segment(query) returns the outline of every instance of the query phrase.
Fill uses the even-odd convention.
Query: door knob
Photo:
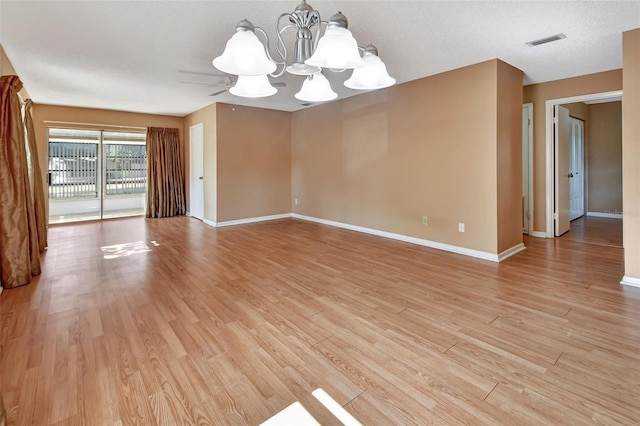
[[[568,178],[573,178],[574,177],[573,173],[569,173],[568,176]]]

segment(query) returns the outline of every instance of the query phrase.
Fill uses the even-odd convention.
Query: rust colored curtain
[[[147,192],[146,217],[153,218],[159,218],[186,214],[185,180],[181,146],[180,146],[179,129],[168,128],[148,128],[146,141],[147,153]]]
[[[30,177],[31,189],[33,196],[37,232],[40,254],[44,251],[47,246],[47,223],[45,197],[45,192],[43,184],[43,178],[40,165],[32,114],[33,101],[30,99],[25,100],[25,124],[28,148],[30,159],[30,169],[31,173]]]
[[[6,289],[29,283],[34,275],[40,274],[40,254],[34,205],[29,177],[25,131],[18,94],[23,84],[17,76],[3,76],[0,80],[0,280]]]

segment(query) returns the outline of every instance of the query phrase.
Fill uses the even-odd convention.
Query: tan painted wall
[[[640,28],[623,33],[623,88],[624,96],[622,109],[623,123],[623,204],[624,213],[623,234],[623,242],[625,253],[625,276],[640,280],[640,118]]]
[[[217,221],[217,122],[216,105],[215,103],[192,113],[184,117],[185,152],[187,197],[187,203],[189,207],[190,150],[189,139],[189,130],[191,126],[202,123],[204,136],[203,146],[204,164],[204,218],[214,223]]]
[[[588,119],[588,105],[583,102],[576,103],[566,104],[562,105],[562,106],[568,109],[570,117],[576,118],[585,121]]]
[[[501,61],[497,61],[497,191],[498,208],[497,212],[498,244],[497,254],[522,243],[522,223],[521,216],[522,200],[522,109],[523,99],[522,84],[523,72]]]
[[[142,129],[149,127],[161,127],[178,128],[182,134],[183,122],[183,117],[177,117],[145,114],[117,111],[35,104],[33,108],[33,116],[41,168],[46,186],[47,157],[48,153],[47,140],[47,127],[87,128],[130,131],[132,126]],[[52,121],[57,123],[45,123],[45,121]]]
[[[324,105],[293,113],[292,132],[292,196],[300,199],[301,204],[292,208],[296,213],[415,237],[496,254],[498,249],[497,128],[497,61],[494,60]],[[517,122],[520,122],[522,97],[502,93],[501,100],[517,98]],[[466,223],[466,233],[458,233],[458,222]],[[521,132],[517,129],[516,146],[520,145]],[[423,215],[428,216],[428,226],[421,225]],[[502,188],[501,195],[509,193],[511,188]],[[517,166],[519,175],[521,160],[518,154]],[[518,207],[521,190],[517,188]],[[506,131],[507,139],[514,129]],[[521,79],[516,90],[521,92]],[[504,228],[511,227],[510,218]],[[515,213],[519,219],[519,206]]]
[[[541,232],[546,232],[546,176],[545,171],[546,154],[545,107],[546,100],[557,99],[575,96],[614,91],[622,89],[622,69],[610,71],[526,86],[524,88],[524,103],[533,103],[534,133],[533,161],[534,189],[534,231]]]
[[[279,111],[228,105],[217,103],[216,107],[217,115],[217,221],[221,222],[239,219],[291,213],[291,113]]]
[[[586,141],[587,163],[588,173],[587,177],[588,199],[587,212],[622,212],[622,107],[621,102],[609,102],[611,103],[589,104],[587,125],[589,137]]]

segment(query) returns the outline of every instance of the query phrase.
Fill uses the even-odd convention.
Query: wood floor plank
[[[35,368],[28,369],[23,376],[20,392],[19,405],[22,409],[17,410],[17,417],[14,424],[21,425],[37,424],[34,421],[34,413],[37,406],[37,399],[36,401],[37,393],[38,377],[40,373],[38,367],[33,367]]]
[[[400,410],[388,403],[384,400],[373,395],[365,390],[362,394],[345,405],[345,408],[364,425],[370,425],[391,426],[406,423],[407,419],[406,415]],[[439,424],[435,421],[437,417],[435,415],[428,419],[422,415],[423,424],[428,425]]]
[[[623,251],[618,242],[621,221],[598,218],[574,221],[568,235],[554,239],[524,238],[527,249],[499,264],[293,219],[214,229],[193,218],[127,219],[51,227],[41,275],[28,285],[5,291],[0,295],[0,386],[10,425],[259,424],[297,400],[325,426],[339,423],[310,393],[320,387],[364,425],[431,424],[637,424],[640,404],[640,290],[619,286],[623,270]]]

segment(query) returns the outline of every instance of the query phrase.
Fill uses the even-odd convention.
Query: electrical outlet
[[[299,205],[300,203],[298,198],[294,198],[294,205]]]
[[[427,216],[423,216],[422,219],[422,224],[426,226],[428,225],[428,218]]]
[[[465,231],[465,224],[461,222],[458,225],[458,231],[462,233],[466,232]]]

